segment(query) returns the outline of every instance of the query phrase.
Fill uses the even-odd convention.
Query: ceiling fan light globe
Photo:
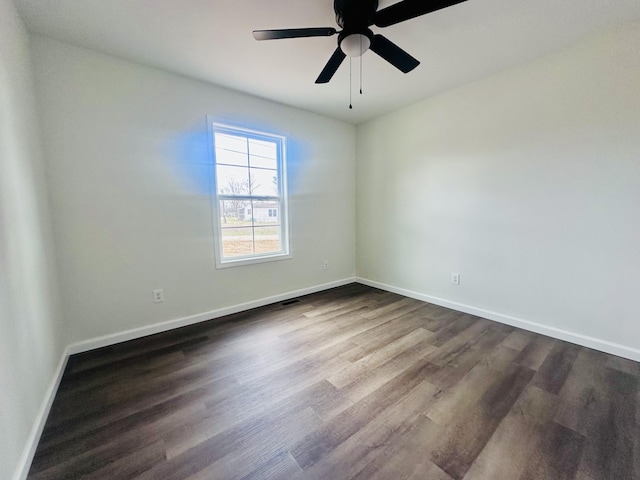
[[[355,34],[351,34],[342,39],[340,46],[341,50],[348,56],[353,57],[358,57],[362,55],[369,49],[371,42],[367,36],[362,34],[357,33]]]

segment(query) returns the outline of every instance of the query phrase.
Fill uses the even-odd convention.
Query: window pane
[[[268,170],[251,168],[251,194],[258,196],[278,196],[278,174],[277,170]]]
[[[248,166],[248,156],[244,153],[227,150],[216,148],[215,151],[216,159],[216,163],[221,164],[227,164],[243,166],[245,167]]]
[[[274,226],[270,227],[255,227],[255,249],[256,253],[276,253],[281,251],[280,234],[280,226]]]
[[[280,204],[278,200],[272,201],[253,201],[253,218],[256,226],[265,225],[279,225],[281,213],[280,210]]]
[[[219,194],[232,195],[245,195],[249,194],[249,176],[248,178],[249,168],[219,165],[216,167],[217,183],[217,190]]]
[[[277,144],[273,142],[250,139],[249,142],[249,152],[251,156],[251,166],[266,168],[277,169]]]
[[[277,168],[277,163],[276,159],[267,159],[263,157],[254,156],[252,155],[250,159],[251,166],[255,167],[275,169]]]
[[[278,169],[278,145],[274,142],[250,139],[249,142],[249,154],[251,157],[251,166],[254,167]]]
[[[226,228],[244,226],[251,226],[251,207],[250,202],[243,200],[220,200],[219,205],[220,223],[222,228]]]
[[[234,151],[236,152],[247,153],[247,139],[244,137],[220,133],[215,133],[215,146],[216,148]]]
[[[235,228],[225,228],[223,223],[222,234],[222,253],[225,258],[251,254],[255,253],[253,243],[253,232],[251,227]]]

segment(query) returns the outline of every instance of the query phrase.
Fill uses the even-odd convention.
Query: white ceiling
[[[353,123],[358,123],[540,56],[567,47],[584,36],[605,31],[621,23],[640,20],[640,0],[473,0],[383,29],[373,27],[374,32],[381,33],[423,62],[406,76],[369,51],[364,56],[364,96],[357,95],[358,64],[354,61],[354,109],[349,111],[349,66],[346,60],[329,84],[315,85],[314,81],[336,47],[337,36],[256,42],[251,35],[253,29],[335,26],[332,0],[14,0],[29,31],[161,68]],[[393,4],[396,0],[380,0],[380,8]]]

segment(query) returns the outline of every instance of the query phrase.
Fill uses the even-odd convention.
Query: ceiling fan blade
[[[314,83],[328,83],[331,79],[343,61],[346,56],[339,46],[335,51]]]
[[[330,27],[321,27],[319,28],[306,28],[290,29],[268,30],[254,30],[253,35],[256,40],[269,40],[278,39],[295,38],[310,37],[331,36],[337,33],[337,29]]]
[[[380,10],[376,12],[373,23],[379,27],[386,27],[392,25],[426,14],[445,8],[464,2],[465,0],[405,0]]]
[[[409,54],[382,35],[376,34],[373,38],[370,48],[371,50],[400,70],[404,73],[407,73],[417,67],[420,62]]]

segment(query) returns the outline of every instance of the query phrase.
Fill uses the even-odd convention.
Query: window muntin
[[[285,137],[213,123],[212,130],[214,149],[214,160],[216,228],[216,258],[218,267],[222,267],[285,258],[289,257],[285,171]]]

